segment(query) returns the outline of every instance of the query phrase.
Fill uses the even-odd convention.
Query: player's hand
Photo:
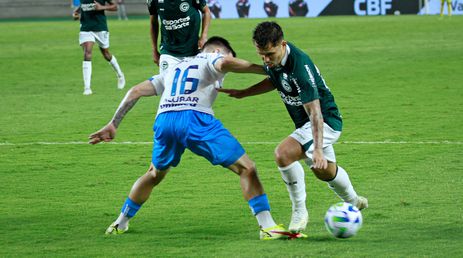
[[[318,169],[327,169],[328,167],[328,163],[326,159],[324,158],[323,151],[322,149],[315,149],[312,155],[312,160],[313,164],[312,164],[311,168]]]
[[[244,91],[243,90],[229,89],[218,88],[217,91],[224,93],[231,97],[237,98],[239,99],[245,97],[244,95]]]
[[[110,123],[98,131],[94,133],[89,136],[89,144],[94,144],[92,145],[99,143],[103,141],[105,142],[109,142],[113,140],[115,137],[117,129],[116,129],[112,123]]]
[[[204,45],[207,41],[207,37],[201,37],[198,41],[198,49],[202,49]]]
[[[80,19],[80,14],[77,12],[73,12],[73,16],[72,14],[73,20],[77,20]]]
[[[95,10],[97,11],[104,10],[104,9],[103,5],[102,5],[96,1],[94,1],[95,6]]]
[[[160,54],[158,50],[157,49],[153,49],[153,53],[152,54],[154,63],[158,66],[159,66]]]

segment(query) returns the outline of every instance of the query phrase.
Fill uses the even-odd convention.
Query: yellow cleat
[[[114,222],[106,229],[105,234],[106,235],[117,235],[125,233],[128,229],[128,225],[126,229],[120,229],[119,226],[119,224],[115,224],[115,222]]]
[[[260,240],[274,240],[279,239],[284,240],[289,239],[292,234],[283,227],[283,225],[278,225],[264,229],[261,228],[260,233]]]

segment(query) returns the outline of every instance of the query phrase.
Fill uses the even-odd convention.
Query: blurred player
[[[276,17],[278,10],[278,5],[271,0],[265,0],[264,3],[264,10],[266,13],[268,17]]]
[[[236,7],[239,18],[245,18],[249,17],[249,13],[250,7],[251,6],[248,0],[238,0],[236,4]]]
[[[109,33],[106,20],[105,10],[112,11],[116,11],[118,6],[110,0],[81,0],[81,6],[73,13],[76,18],[80,13],[80,24],[81,22],[79,37],[79,43],[82,47],[84,52],[83,70],[84,90],[84,95],[88,95],[92,94],[91,86],[92,64],[92,52],[93,46],[96,41],[103,56],[110,64],[116,73],[118,82],[117,83],[118,89],[123,89],[125,85],[125,78],[117,61],[116,57],[109,52]]]
[[[445,2],[447,2],[448,17],[449,16],[453,15],[452,14],[452,9],[451,0],[441,0],[440,11],[440,16],[443,17],[444,9]]]
[[[222,9],[221,4],[217,1],[219,0],[208,0],[208,2],[207,4],[211,12],[217,20],[218,19],[220,18],[220,14]]]
[[[327,182],[329,186],[343,201],[351,203],[362,209],[368,206],[367,199],[357,195],[345,170],[337,165],[333,145],[340,136],[342,128],[342,120],[333,96],[318,69],[307,55],[290,43],[284,40],[283,32],[280,26],[274,22],[264,22],[255,27],[253,39],[258,53],[264,62],[264,69],[268,76],[265,80],[249,88],[241,90],[219,89],[233,97],[240,98],[261,94],[277,89],[296,128],[294,132],[280,143],[275,151],[275,159],[292,201],[292,216],[289,230],[293,232],[299,232],[305,229],[308,222],[308,212],[306,206],[306,197],[304,173],[304,169],[298,161],[303,159],[319,179]]]
[[[289,16],[292,17],[296,17],[298,16],[305,17],[309,11],[309,9],[307,3],[303,0],[290,0],[289,3]]]
[[[128,20],[127,13],[126,14],[126,9],[125,5],[124,0],[117,0],[117,10],[118,20]]]
[[[270,213],[270,206],[266,195],[258,177],[254,162],[249,158],[240,144],[221,123],[213,115],[212,105],[217,95],[216,89],[220,87],[226,72],[246,72],[263,73],[262,67],[234,57],[235,53],[225,38],[213,37],[204,44],[203,52],[192,58],[186,59],[162,75],[153,76],[150,80],[141,83],[131,89],[124,98],[111,121],[103,128],[90,136],[90,144],[96,144],[102,141],[110,141],[114,139],[118,126],[126,114],[136,103],[140,97],[146,96],[161,95],[157,114],[154,125],[154,142],[152,156],[152,162],[148,171],[135,182],[117,220],[108,227],[105,234],[120,234],[127,231],[129,221],[148,199],[154,187],[161,182],[170,169],[178,165],[185,148],[200,156],[204,157],[214,165],[222,165],[239,175],[242,192],[258,222],[261,228],[260,239],[267,240],[304,236],[300,234],[292,235],[280,225],[276,225]]]
[[[160,68],[160,74],[165,73],[169,68],[174,66],[186,57],[195,56],[206,41],[211,18],[211,14],[205,0],[171,0],[167,1],[153,0],[148,0],[147,3],[150,15],[150,20],[153,55],[153,60]],[[159,51],[157,44],[160,29],[161,37]],[[201,26],[201,36],[199,36],[200,30]]]

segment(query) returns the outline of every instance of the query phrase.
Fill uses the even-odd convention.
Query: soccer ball
[[[358,208],[353,205],[349,203],[344,202],[340,202],[335,204],[330,207],[326,213],[324,222],[327,229],[332,235],[338,238],[348,238],[354,236],[361,227],[363,222],[362,215]]]

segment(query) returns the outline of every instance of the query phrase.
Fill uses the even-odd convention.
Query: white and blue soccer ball
[[[324,221],[327,229],[332,235],[338,238],[348,238],[354,236],[358,231],[361,227],[363,222],[362,215],[359,209],[353,205],[349,203],[344,202],[340,202],[335,204],[330,207],[326,213]]]

